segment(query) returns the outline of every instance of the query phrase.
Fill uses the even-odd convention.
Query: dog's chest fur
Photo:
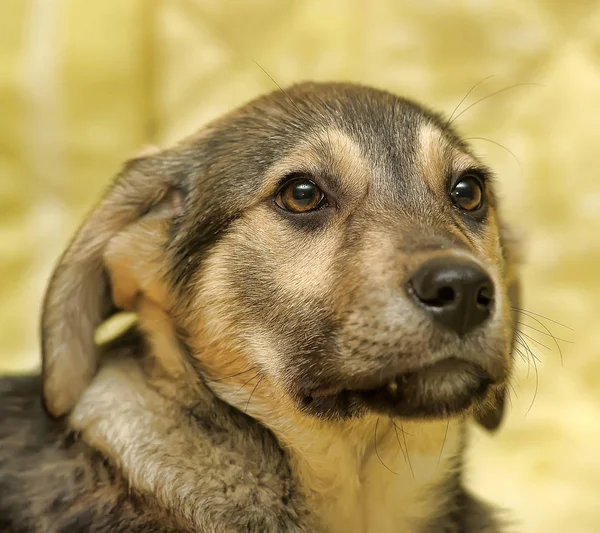
[[[329,533],[393,533],[421,531],[429,518],[443,512],[448,504],[441,488],[449,478],[449,462],[459,451],[459,424],[446,427],[446,422],[418,428],[395,425],[384,417],[374,417],[344,430],[327,432],[311,431],[305,441],[298,439],[290,450],[291,464],[319,524]]]

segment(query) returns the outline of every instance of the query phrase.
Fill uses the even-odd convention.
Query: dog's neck
[[[290,419],[262,404],[260,393],[249,406],[248,414],[258,419],[273,432],[288,455],[293,477],[306,498],[310,512],[324,533],[415,532],[426,518],[437,515],[444,503],[443,483],[451,477],[454,460],[461,450],[463,422],[395,423],[385,417],[368,417],[348,422],[328,423],[301,416]],[[167,464],[164,460],[166,450],[198,449],[199,457],[204,453],[192,428],[173,419],[173,411],[182,406],[164,397],[165,388],[148,382],[148,376],[136,362],[124,360],[105,365],[85,394],[70,418],[71,425],[90,445],[118,463],[134,489],[157,497],[164,508],[175,510],[185,522],[197,529],[202,524],[203,496],[193,497],[193,488],[206,467],[192,455],[171,456]],[[216,392],[222,399],[235,406],[237,401],[228,397],[226,386]],[[171,427],[171,431],[155,431],[157,427]]]
[[[400,424],[385,418],[373,417],[314,435],[322,441],[303,448],[300,443],[291,454],[297,474],[327,532],[334,533],[351,532],[362,533],[373,532],[390,533],[400,531],[415,532],[423,522],[440,511],[442,501],[441,488],[448,479],[453,461],[448,460],[458,452],[458,426],[441,423],[425,426],[421,424]]]
[[[387,417],[369,416],[349,421],[327,422],[294,413],[280,395],[269,393],[273,388],[266,386],[253,391],[251,403],[240,397],[239,388],[219,382],[212,387],[222,399],[245,410],[249,414],[271,429],[288,454],[294,474],[309,502],[309,506],[326,533],[412,532],[420,530],[420,525],[443,510],[445,498],[453,496],[444,491],[445,484],[453,476],[462,448],[465,424],[462,420],[427,422],[408,422],[394,421]]]

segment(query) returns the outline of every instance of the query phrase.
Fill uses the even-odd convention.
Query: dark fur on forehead
[[[191,137],[174,148],[163,152],[149,164],[156,165],[158,160],[161,170],[174,173],[186,194],[186,215],[174,224],[171,250],[175,257],[172,279],[176,286],[185,287],[199,267],[206,248],[248,207],[257,201],[257,190],[266,170],[275,162],[312,134],[337,128],[356,140],[361,150],[384,166],[394,166],[385,170],[399,176],[401,184],[402,169],[415,159],[419,127],[427,122],[442,130],[450,144],[467,151],[466,147],[440,117],[417,104],[388,92],[354,84],[332,83],[304,83],[260,97],[210,124],[201,135]],[[158,171],[155,165],[149,171]]]

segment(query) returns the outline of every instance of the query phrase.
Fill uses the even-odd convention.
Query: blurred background
[[[276,86],[255,61],[282,86],[301,80],[350,80],[378,86],[418,100],[449,115],[478,81],[455,115],[457,128],[498,173],[507,215],[524,240],[524,308],[533,313],[523,319],[521,352],[508,419],[501,433],[491,437],[476,430],[469,458],[469,484],[487,498],[510,509],[518,532],[600,532],[600,306],[600,186],[598,144],[600,140],[600,3],[596,0],[460,0],[308,0],[304,1],[142,0],[87,2],[75,0],[3,0],[0,4],[0,371],[16,371],[38,366],[38,315],[43,291],[53,264],[75,229],[124,160],[146,144],[169,144],[229,109]],[[549,333],[575,344],[551,338]]]

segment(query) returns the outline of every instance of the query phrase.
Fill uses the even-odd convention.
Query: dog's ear
[[[105,195],[80,228],[59,261],[50,280],[44,301],[41,325],[42,353],[42,391],[44,404],[50,415],[57,417],[67,414],[74,406],[96,371],[97,365],[97,349],[94,342],[94,335],[98,326],[118,308],[131,310],[137,292],[147,290],[160,299],[160,289],[155,282],[159,272],[152,260],[160,256],[160,240],[153,231],[164,236],[166,227],[181,208],[175,183],[167,176],[163,165],[152,163],[159,156],[156,149],[153,154],[146,153],[128,162]],[[143,263],[147,269],[142,287],[134,277],[134,272]],[[127,246],[129,253],[122,252]]]
[[[519,318],[520,300],[519,266],[520,262],[519,243],[515,236],[505,227],[501,227],[501,238],[504,261],[504,278],[506,285],[511,317],[510,346],[511,357],[514,356],[516,337],[514,332]],[[506,383],[492,390],[483,407],[475,412],[475,420],[483,427],[489,431],[497,430],[502,421],[504,414],[506,394]]]

